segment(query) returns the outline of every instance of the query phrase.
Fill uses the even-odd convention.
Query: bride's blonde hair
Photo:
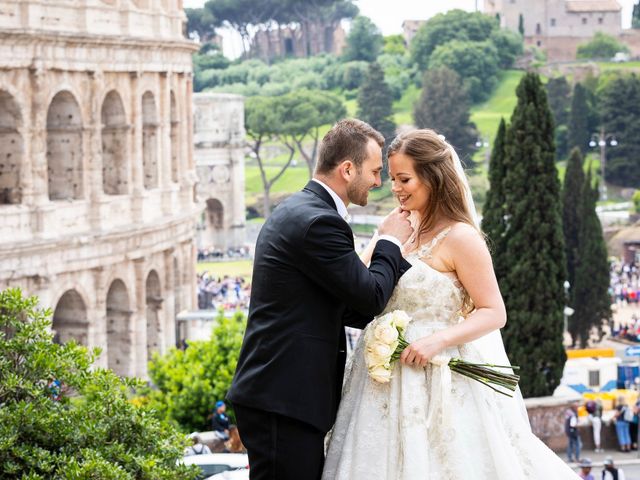
[[[437,218],[441,215],[453,221],[466,223],[479,230],[465,200],[465,187],[458,176],[452,155],[451,147],[434,131],[430,129],[419,129],[398,135],[389,146],[388,157],[398,153],[404,154],[410,157],[413,161],[416,172],[422,182],[429,189],[429,201],[424,211],[420,212],[421,218],[418,233],[418,243],[420,235],[431,230]]]

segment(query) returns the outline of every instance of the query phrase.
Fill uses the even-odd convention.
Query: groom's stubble
[[[347,195],[350,203],[361,206],[366,206],[368,202],[368,195],[371,185],[364,178],[362,174],[362,168],[357,168],[357,175],[356,179],[347,186]]]

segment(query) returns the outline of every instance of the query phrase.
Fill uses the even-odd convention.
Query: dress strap
[[[419,247],[418,252],[418,256],[421,258],[432,259],[432,253],[439,241],[447,236],[451,229],[451,226],[448,226],[438,233],[432,240],[425,244]]]

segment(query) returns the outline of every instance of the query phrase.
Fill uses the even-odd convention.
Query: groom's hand
[[[398,207],[391,212],[382,222],[379,227],[378,231],[380,235],[389,235],[395,237],[402,245],[408,240],[413,233],[413,228],[409,220],[409,211],[404,211]]]

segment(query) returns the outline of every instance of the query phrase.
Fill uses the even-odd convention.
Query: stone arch
[[[156,104],[154,96],[150,91],[146,91],[142,98],[143,132],[142,146],[143,150],[143,168],[144,176],[143,183],[145,189],[152,189],[158,187],[158,125]]]
[[[22,125],[22,116],[18,105],[13,95],[6,91],[0,89],[0,205],[19,204],[22,199],[22,188],[20,178],[24,152],[23,138],[19,131]]]
[[[224,217],[224,206],[222,202],[215,198],[210,198],[206,200],[206,206],[202,214],[201,226],[200,227],[203,234],[199,241],[199,245],[205,247],[212,247],[221,248],[225,246]]]
[[[80,108],[74,96],[68,91],[64,90],[54,96],[49,106],[47,114],[47,151],[48,177],[49,200],[81,199],[83,194],[82,182],[83,174],[82,130],[83,126]]]
[[[108,367],[121,376],[125,376],[129,374],[129,369],[131,360],[132,344],[131,328],[130,327],[132,312],[130,305],[129,294],[125,283],[119,279],[115,279],[110,285],[107,295],[106,304],[107,338],[107,347]]]
[[[172,90],[170,93],[170,141],[171,145],[170,149],[171,155],[171,180],[176,183],[179,181],[179,150],[180,146],[179,129],[179,117],[177,109],[176,96]]]
[[[54,334],[54,342],[59,343],[65,343],[70,340],[75,340],[80,344],[88,346],[88,335],[89,323],[86,304],[81,295],[74,289],[69,289],[61,296],[56,305],[53,316],[52,327]]]
[[[148,275],[145,283],[146,305],[146,321],[147,343],[147,360],[151,360],[153,352],[160,351],[161,347],[160,343],[161,339],[162,329],[160,320],[161,316],[159,312],[163,301],[161,286],[159,276],[155,270],[151,270]]]
[[[222,229],[224,224],[224,207],[221,201],[217,199],[213,198],[209,198],[206,202],[206,222],[208,228],[217,229]]]
[[[120,195],[127,194],[129,190],[129,173],[127,139],[127,133],[128,127],[122,99],[116,90],[111,90],[106,96],[102,104],[101,115],[102,128],[101,132],[102,148],[103,192],[108,195]]]

